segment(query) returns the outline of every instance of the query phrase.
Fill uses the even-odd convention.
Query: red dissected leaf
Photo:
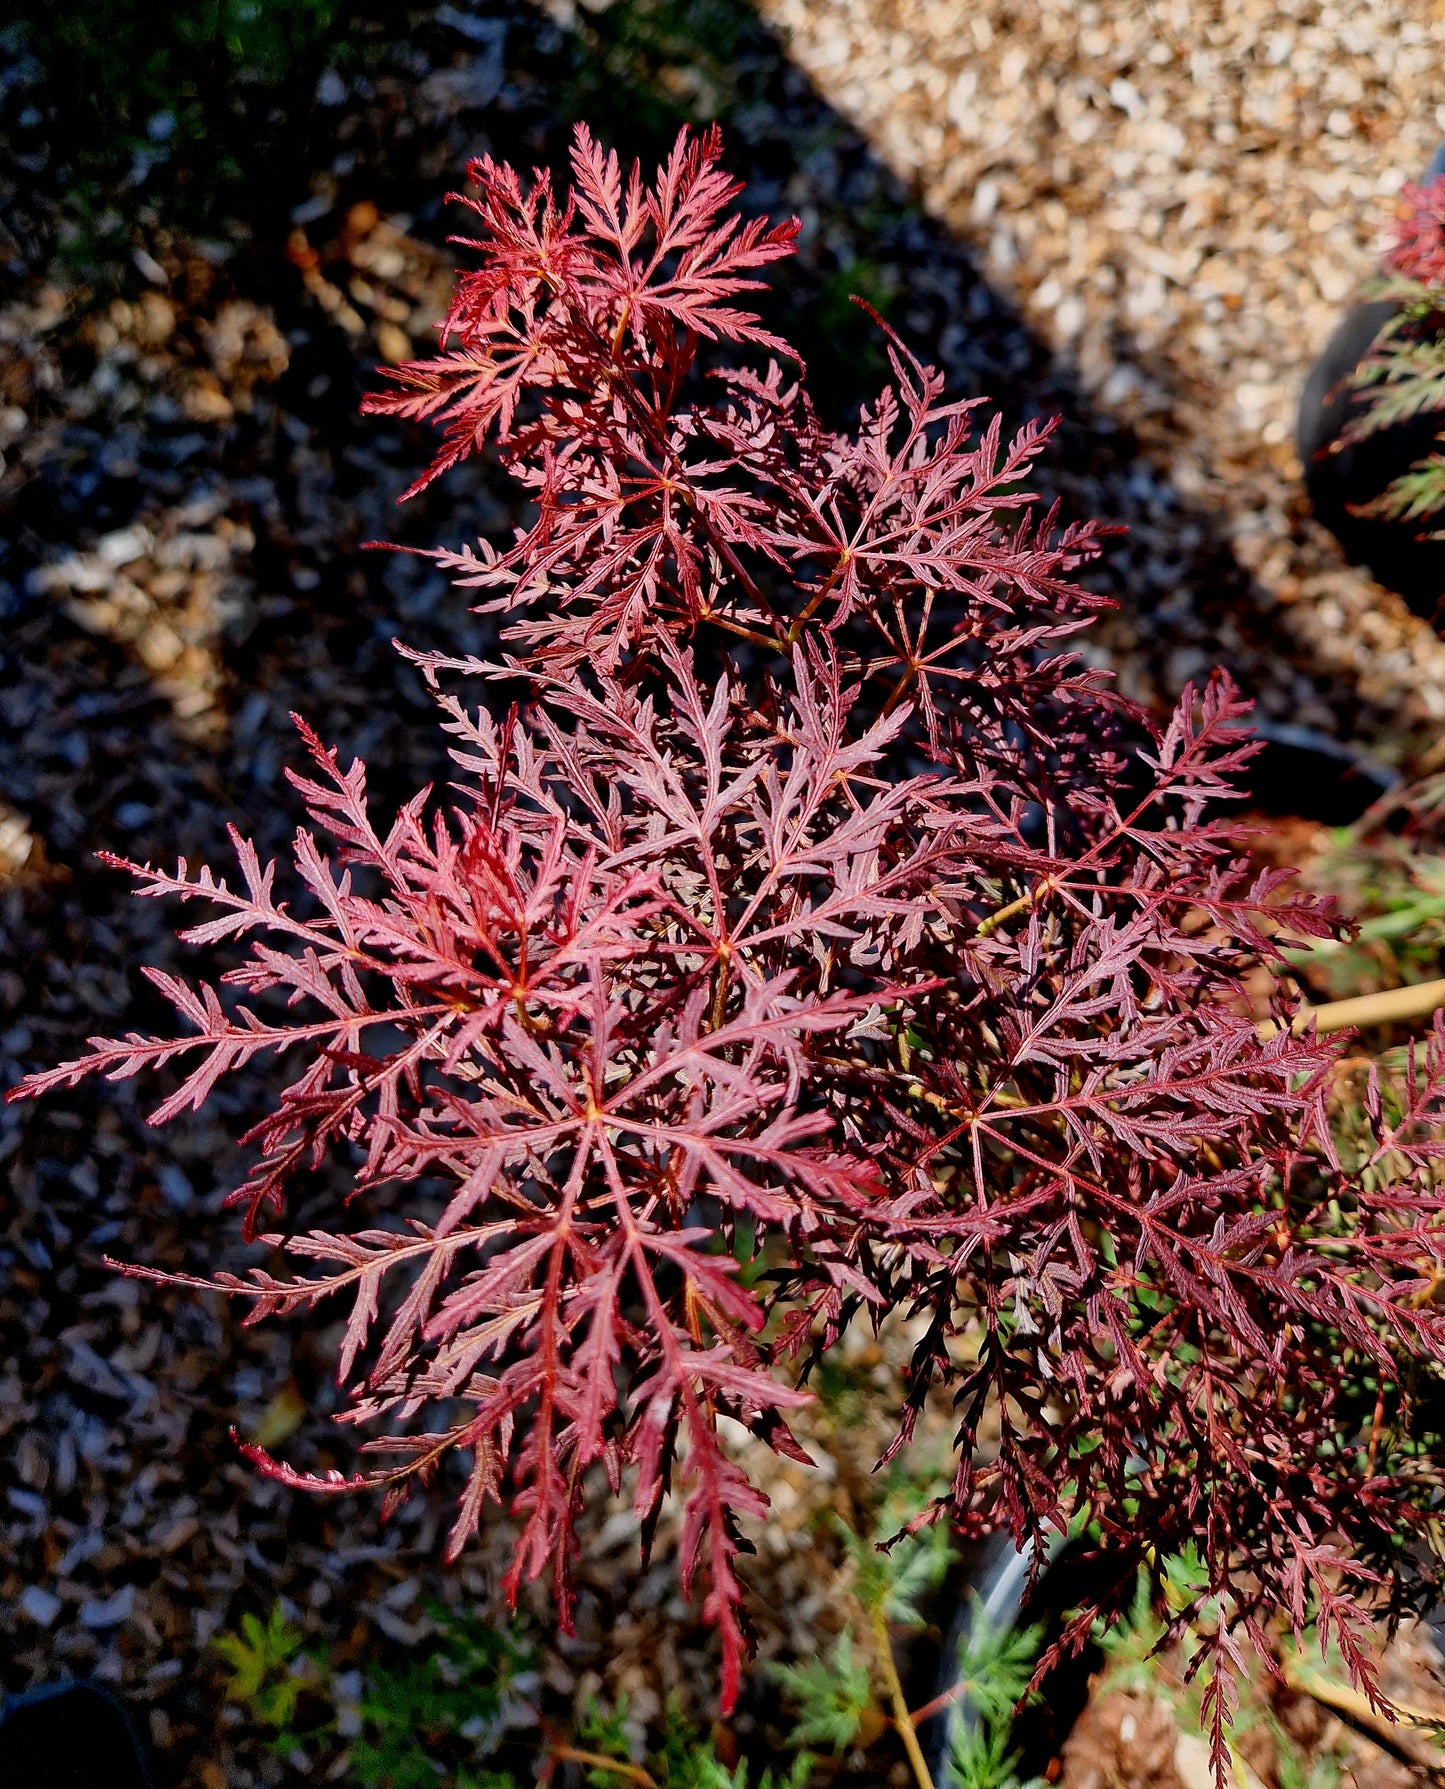
[[[1438,175],[1425,185],[1407,183],[1402,190],[1398,213],[1392,224],[1384,261],[1392,271],[1423,286],[1436,289],[1445,287],[1445,176]]]
[[[131,868],[142,894],[205,904],[187,939],[246,951],[215,987],[148,970],[191,1034],[92,1040],[88,1055],[30,1078],[22,1095],[181,1065],[156,1120],[178,1116],[263,1053],[294,1056],[294,1075],[249,1137],[258,1160],[233,1197],[291,1265],[198,1281],[249,1301],[252,1320],[343,1301],[341,1422],[367,1431],[368,1473],[311,1477],[248,1449],[263,1471],[322,1492],[384,1486],[389,1506],[455,1461],[454,1557],[495,1500],[521,1522],[510,1584],[548,1572],[567,1620],[576,1525],[595,1467],[615,1489],[627,1468],[646,1546],[669,1488],[683,1501],[680,1567],[721,1632],[725,1707],[746,1645],[738,1559],[767,1506],[719,1435],[726,1415],[796,1459],[786,1361],[829,1344],[858,1309],[926,1315],[896,1447],[934,1386],[951,1387],[960,1420],[952,1518],[1026,1541],[1084,1519],[1117,1579],[1080,1611],[1063,1644],[1125,1609],[1139,1561],[1194,1543],[1207,1578],[1195,1609],[1213,1608],[1208,1714],[1219,1760],[1242,1636],[1313,1618],[1368,1685],[1358,1633],[1370,1609],[1419,1607],[1438,1587],[1423,1541],[1440,1498],[1445,1024],[1411,1057],[1396,1105],[1370,1080],[1363,1141],[1343,1160],[1328,1123],[1333,1054],[1278,999],[1274,1035],[1257,1030],[1246,989],[1291,939],[1332,935],[1330,913],[1248,867],[1219,811],[1251,753],[1246,706],[1223,677],[1188,691],[1158,735],[1066,650],[1102,603],[1073,579],[1108,530],[1040,514],[1026,486],[1048,426],[1004,432],[889,336],[892,380],[850,433],[822,428],[779,344],[739,302],[794,230],[734,216],[717,133],[680,142],[650,184],[578,132],[570,196],[485,159],[473,165],[477,268],[460,276],[439,357],[397,369],[370,409],[438,421],[444,444],[422,484],[490,438],[536,511],[516,539],[438,553],[458,583],[507,616],[505,666],[413,653],[436,693],[460,783],[446,802],[423,790],[379,829],[359,763],[346,767],[302,726],[311,769],[292,781],[309,814],[285,882],[238,836],[239,888],[209,870]],[[452,679],[528,678],[530,704],[502,718],[466,706]],[[284,1229],[292,1182],[318,1170],[334,1196],[327,1224]],[[700,341],[753,355],[757,364],[700,371]],[[766,1248],[772,1274],[739,1273]]]

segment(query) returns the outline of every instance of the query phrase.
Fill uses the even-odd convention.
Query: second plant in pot
[[[1406,185],[1389,236],[1381,276],[1345,318],[1307,383],[1301,406],[1299,440],[1307,484],[1317,515],[1337,535],[1351,557],[1368,564],[1379,580],[1404,595],[1414,608],[1439,624],[1445,591],[1445,154],[1442,150],[1423,185]]]

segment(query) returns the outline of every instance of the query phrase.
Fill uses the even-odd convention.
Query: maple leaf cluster
[[[1408,182],[1402,190],[1399,208],[1391,223],[1384,261],[1389,271],[1420,285],[1438,290],[1445,286],[1445,174],[1423,185]]]
[[[434,555],[503,632],[498,663],[414,653],[437,698],[458,780],[376,823],[360,763],[346,767],[310,733],[292,901],[240,837],[236,887],[208,869],[131,867],[143,893],[203,905],[192,943],[250,943],[220,989],[146,971],[191,1027],[185,1035],[92,1040],[89,1054],[25,1082],[23,1094],[180,1063],[188,1070],[154,1117],[172,1119],[265,1051],[303,1066],[251,1138],[257,1161],[232,1197],[273,1263],[212,1280],[264,1318],[348,1301],[338,1421],[364,1427],[368,1471],[310,1477],[249,1449],[265,1472],[322,1491],[383,1484],[392,1500],[444,1470],[461,1485],[452,1555],[495,1499],[519,1524],[510,1585],[550,1573],[564,1622],[580,1507],[599,1481],[629,1485],[648,1544],[666,1493],[682,1503],[681,1569],[720,1632],[726,1707],[746,1648],[741,1521],[766,1512],[726,1441],[728,1417],[780,1451],[806,1459],[789,1427],[808,1364],[859,1312],[921,1319],[896,1446],[940,1386],[958,1410],[956,1476],[938,1516],[1027,1543],[1073,1527],[1111,1567],[1067,1638],[1126,1610],[1139,1566],[1195,1543],[1205,1586],[1175,1625],[1211,1609],[1215,1751],[1220,1760],[1241,1631],[1313,1620],[1368,1682],[1359,1629],[1370,1610],[1434,1596],[1430,1537],[1445,1231],[1435,1178],[1445,1033],[1429,1040],[1390,1105],[1370,1084],[1367,1143],[1342,1162],[1329,1124],[1335,1055],[1277,994],[1274,1026],[1258,1026],[1245,987],[1288,941],[1332,935],[1327,911],[1249,864],[1218,813],[1251,750],[1243,702],[1215,677],[1155,732],[1069,650],[1101,602],[1074,578],[1106,531],[1041,514],[1027,483],[1049,428],[1003,429],[890,338],[893,380],[847,434],[821,426],[796,360],[745,305],[797,229],[738,219],[716,132],[683,138],[650,185],[578,130],[570,194],[482,159],[465,200],[480,221],[436,358],[398,367],[368,409],[439,423],[444,442],[424,482],[488,444],[531,502],[515,538]],[[328,1229],[287,1227],[296,1182],[329,1159],[353,1180]],[[484,699],[500,678],[529,697],[501,716]],[[379,1195],[415,1193],[404,1222]]]

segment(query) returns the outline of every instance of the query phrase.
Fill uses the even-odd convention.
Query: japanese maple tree
[[[180,1063],[186,1072],[154,1116],[172,1119],[261,1053],[285,1053],[298,1072],[248,1140],[256,1163],[232,1196],[273,1265],[197,1281],[249,1301],[252,1319],[349,1302],[338,1372],[369,1469],[312,1478],[249,1448],[262,1471],[321,1492],[381,1484],[393,1501],[454,1459],[461,1488],[453,1556],[495,1499],[520,1520],[511,1584],[550,1572],[565,1623],[575,1528],[591,1482],[629,1483],[648,1543],[669,1488],[684,1505],[680,1567],[722,1635],[722,1703],[732,1705],[745,1646],[740,1520],[766,1510],[718,1431],[725,1415],[789,1454],[803,1366],[860,1311],[923,1316],[897,1445],[934,1389],[951,1387],[958,1415],[957,1470],[941,1518],[1039,1543],[1074,1524],[1118,1569],[1069,1632],[1126,1608],[1138,1566],[1194,1543],[1207,1583],[1174,1627],[1206,1611],[1217,1760],[1241,1632],[1313,1621],[1367,1683],[1361,1623],[1434,1598],[1444,1227],[1436,1175],[1445,1032],[1423,1046],[1394,1104],[1367,1090],[1364,1140],[1343,1160],[1329,1124],[1335,1055],[1280,994],[1260,1027],[1245,988],[1288,940],[1331,935],[1329,913],[1249,863],[1218,813],[1251,750],[1243,702],[1216,676],[1156,732],[1068,649],[1102,602],[1075,579],[1106,531],[1041,513],[1027,483],[1049,428],[1004,429],[889,337],[893,380],[846,434],[818,422],[796,358],[747,306],[765,267],[791,251],[797,225],[740,220],[715,133],[683,138],[650,184],[578,130],[568,194],[485,159],[470,168],[476,231],[436,358],[397,367],[368,409],[438,423],[443,445],[416,488],[489,443],[530,504],[514,539],[439,550],[435,559],[503,631],[496,663],[417,653],[449,735],[457,782],[378,820],[364,778],[309,733],[290,896],[239,836],[236,885],[207,868],[130,866],[142,893],[201,905],[194,944],[250,943],[218,988],[148,971],[189,1029],[109,1041],[23,1084],[24,1095]],[[330,1159],[349,1186],[324,1230],[287,1222],[293,1182]],[[376,1209],[398,1187],[422,1201],[399,1226]],[[519,710],[485,702],[500,678],[530,692]]]

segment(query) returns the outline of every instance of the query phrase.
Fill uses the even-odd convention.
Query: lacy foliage
[[[1368,1681],[1358,1630],[1368,1610],[1432,1597],[1427,1518],[1440,1489],[1434,1373],[1445,1352],[1434,1119],[1445,1082],[1445,1035],[1437,1032],[1340,1161],[1328,1116],[1334,1055],[1279,1002],[1266,1038],[1244,992],[1286,941],[1332,934],[1325,911],[1248,867],[1215,812],[1250,750],[1242,705],[1222,678],[1189,692],[1158,736],[1067,653],[1099,602],[1071,578],[1103,532],[1039,516],[1026,482],[1047,431],[1004,436],[892,341],[893,382],[849,435],[823,429],[784,350],[739,303],[794,232],[736,219],[715,133],[682,140],[650,187],[578,132],[569,197],[487,161],[474,165],[477,270],[461,277],[439,357],[399,368],[371,409],[440,421],[445,441],[428,478],[490,441],[534,505],[517,537],[436,556],[504,624],[504,666],[419,655],[449,734],[459,782],[376,825],[359,763],[346,769],[311,736],[291,907],[242,839],[237,888],[207,870],[132,868],[143,894],[203,903],[193,943],[247,945],[219,989],[152,973],[190,1033],[104,1041],[21,1091],[182,1064],[156,1121],[176,1116],[261,1052],[284,1052],[298,1073],[251,1138],[258,1159],[232,1200],[277,1253],[269,1266],[215,1279],[262,1317],[347,1301],[340,1422],[365,1426],[373,1471],[314,1480],[257,1454],[262,1469],[323,1491],[381,1482],[394,1499],[454,1458],[462,1487],[452,1553],[496,1498],[520,1521],[512,1582],[550,1571],[565,1620],[576,1518],[592,1481],[629,1482],[648,1539],[669,1488],[685,1505],[682,1565],[722,1633],[725,1705],[744,1649],[739,1519],[765,1510],[719,1433],[723,1416],[792,1454],[797,1370],[861,1309],[921,1318],[899,1445],[935,1387],[954,1392],[959,1456],[946,1516],[1026,1542],[1081,1523],[1117,1571],[1071,1630],[1128,1608],[1138,1567],[1194,1542],[1206,1584],[1176,1624],[1209,1609],[1217,1760],[1241,1631],[1314,1620]],[[293,1187],[329,1159],[353,1184],[324,1229],[287,1225]],[[458,680],[508,675],[532,692],[504,721],[466,704]],[[754,358],[703,374],[702,344]]]
[[[1445,288],[1445,176],[1439,176],[1426,185],[1405,184],[1398,211],[1392,223],[1385,258],[1387,267],[1393,272],[1420,285],[1438,290]]]

